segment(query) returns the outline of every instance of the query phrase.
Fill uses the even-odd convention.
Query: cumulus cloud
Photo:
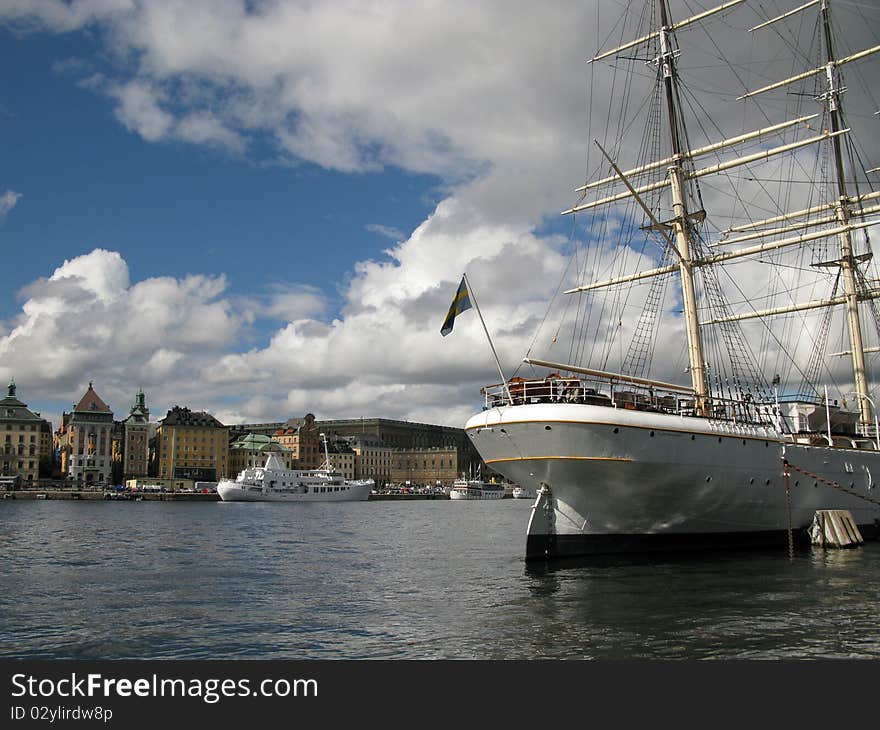
[[[127,264],[117,252],[97,249],[63,262],[49,277],[32,282],[21,290],[22,310],[9,331],[0,338],[0,378],[18,377],[32,392],[51,397],[76,397],[76,392],[88,379],[102,384],[104,395],[125,404],[138,385],[173,389],[187,383],[205,362],[235,342],[242,321],[223,295],[227,285],[223,277],[196,276],[152,278],[131,283]]]
[[[656,265],[656,251],[614,248],[619,221],[610,221],[601,242],[588,242],[572,265],[572,243],[546,225],[577,196],[571,191],[587,173],[607,171],[607,163],[588,149],[583,128],[592,124],[620,164],[632,164],[641,141],[635,129],[604,129],[604,102],[624,100],[621,91],[597,80],[593,99],[603,118],[584,99],[584,62],[609,34],[610,5],[565,0],[549,4],[445,0],[312,3],[172,0],[146,3],[121,0],[19,0],[0,7],[0,17],[26,30],[100,28],[114,64],[89,77],[91,86],[112,99],[119,122],[151,143],[169,140],[218,147],[239,155],[266,148],[291,163],[309,162],[332,170],[360,174],[389,166],[437,177],[444,197],[410,236],[384,224],[364,221],[366,229],[393,242],[383,257],[358,262],[337,281],[340,307],[329,307],[328,293],[303,280],[250,298],[228,299],[224,277],[159,278],[133,282],[120,255],[101,249],[65,262],[52,276],[24,287],[22,315],[0,342],[1,372],[27,367],[45,384],[81,382],[86,370],[100,371],[118,390],[153,383],[159,399],[212,406],[227,419],[274,419],[309,410],[322,417],[376,415],[459,424],[479,402],[478,387],[497,377],[485,337],[472,311],[463,316],[451,337],[440,339],[440,324],[462,273],[467,271],[508,376],[527,350],[562,361],[588,357],[562,343],[573,328],[596,341],[613,334],[613,346],[595,354],[603,363],[618,364],[649,290],[638,286],[624,302],[604,293],[555,301],[573,313],[593,302],[593,321],[542,327],[556,285],[622,272],[624,265]],[[750,81],[729,73],[731,93],[720,94],[718,48],[730,43],[736,29],[729,25],[710,38],[698,30],[682,61],[691,65],[695,89],[712,91],[690,130],[695,145],[767,123],[747,106],[741,114],[715,115]],[[675,295],[667,292],[662,309],[672,317],[656,349],[666,363],[660,379],[682,381],[681,320]],[[740,208],[767,203],[767,186],[734,180]],[[266,341],[253,342],[247,327],[260,318],[281,321]],[[731,194],[706,188],[707,203],[730,206]],[[633,89],[639,103],[646,98],[650,72]],[[742,293],[746,301],[760,294],[758,283]],[[769,38],[766,57],[772,58],[780,40]],[[710,115],[720,118],[720,127],[702,124]],[[678,18],[692,3],[675,3]],[[752,72],[764,81],[767,65]]]

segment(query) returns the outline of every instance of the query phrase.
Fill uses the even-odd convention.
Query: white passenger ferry
[[[504,490],[502,485],[475,480],[459,479],[454,482],[450,492],[450,499],[457,500],[479,500],[502,499],[504,495]]]
[[[264,466],[246,468],[233,480],[222,480],[217,487],[217,492],[222,501],[274,501],[297,502],[366,501],[374,485],[374,480],[345,480],[342,474],[334,470],[327,457],[321,468],[314,470],[287,470],[277,454],[270,453]]]

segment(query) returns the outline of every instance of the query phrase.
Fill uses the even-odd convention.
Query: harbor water
[[[775,550],[641,558],[610,558],[555,565],[527,564],[521,559],[531,500],[377,502],[314,504],[28,501],[0,501],[0,656],[7,658],[76,659],[466,659],[880,658],[877,607],[880,603],[880,543],[847,550],[806,549],[789,556],[787,543]]]

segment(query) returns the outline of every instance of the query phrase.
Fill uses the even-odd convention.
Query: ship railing
[[[747,395],[741,398],[727,398],[713,395],[706,402],[707,413],[698,414],[695,399],[691,394],[622,382],[611,379],[549,376],[535,379],[513,378],[505,384],[499,383],[488,385],[481,389],[484,400],[484,409],[513,405],[544,403],[567,403],[595,405],[632,410],[660,412],[685,416],[702,416],[715,420],[739,424],[758,424],[785,431],[784,423],[772,404],[759,404]]]

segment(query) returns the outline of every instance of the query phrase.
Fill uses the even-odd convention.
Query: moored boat
[[[729,138],[697,145],[686,125],[693,89],[684,89],[677,34],[723,13],[729,29],[743,0],[732,0],[684,21],[671,18],[668,0],[648,2],[653,25],[636,29],[633,41],[594,56],[592,63],[611,58],[616,69],[644,57],[655,67],[653,91],[608,97],[624,113],[644,114],[642,146],[614,137],[614,130],[632,129],[629,119],[609,128],[615,156],[637,148],[654,158],[636,160],[625,172],[599,144],[607,174],[577,189],[582,198],[565,213],[589,213],[587,234],[593,241],[583,279],[565,292],[580,298],[572,333],[609,332],[606,343],[573,343],[571,352],[588,354],[574,364],[527,356],[523,362],[551,372],[484,387],[484,410],[467,420],[466,431],[486,463],[506,478],[538,493],[527,529],[527,560],[600,553],[774,545],[805,537],[817,510],[848,510],[866,538],[880,535],[880,435],[868,384],[867,335],[878,338],[880,320],[868,229],[877,223],[879,192],[864,168],[841,105],[842,68],[878,53],[880,46],[839,57],[835,51],[829,0],[809,3],[760,20],[750,31],[789,21],[797,13],[819,10],[818,49],[797,56],[801,61],[821,54],[821,65],[740,96],[750,102],[779,90],[759,129],[728,131]],[[852,366],[853,392],[840,390],[839,378],[826,363],[830,331],[846,332]],[[654,361],[669,339],[680,336],[690,384],[670,382],[681,365]],[[758,341],[779,360],[788,358],[787,378],[767,378],[752,345]],[[746,268],[753,280],[737,284],[731,263],[752,256],[771,271],[763,290],[756,284],[758,267]],[[624,330],[632,341],[615,372],[606,365]],[[817,311],[813,318],[774,328],[772,317]],[[784,107],[812,99],[820,101],[819,116]],[[818,290],[827,284],[831,292],[811,301],[794,302],[796,292]],[[774,306],[758,309],[751,300],[769,292]],[[769,170],[757,166],[786,156],[797,159]],[[641,301],[641,315],[627,319],[631,300]],[[701,179],[713,179],[710,196],[700,192]],[[662,288],[672,277],[678,280],[674,297]],[[619,203],[630,206],[613,214],[599,212]],[[803,201],[792,211],[785,208],[795,193]],[[634,261],[645,269],[630,274],[623,268]],[[843,311],[838,329],[833,324],[833,308]],[[808,79],[822,88],[794,89]],[[718,220],[711,217],[708,202],[719,205]],[[664,331],[659,323],[671,316],[677,321]],[[614,272],[608,279],[594,275],[604,267]],[[619,233],[616,249],[603,240]],[[768,196],[770,173],[779,177]],[[652,367],[668,375],[664,381],[652,374]],[[730,171],[749,165],[740,178]],[[798,152],[824,146],[825,153]],[[761,183],[747,192],[745,181]]]
[[[502,499],[504,495],[504,489],[502,485],[475,479],[470,480],[466,479],[458,479],[454,483],[449,493],[450,499],[455,500],[483,500]]]
[[[221,480],[217,486],[217,492],[222,501],[322,502],[361,501],[368,500],[374,485],[373,479],[359,480],[346,480],[341,473],[334,470],[326,453],[327,448],[325,439],[325,462],[321,468],[313,470],[288,470],[275,452],[270,453],[264,466],[247,468],[241,471],[234,480]]]

